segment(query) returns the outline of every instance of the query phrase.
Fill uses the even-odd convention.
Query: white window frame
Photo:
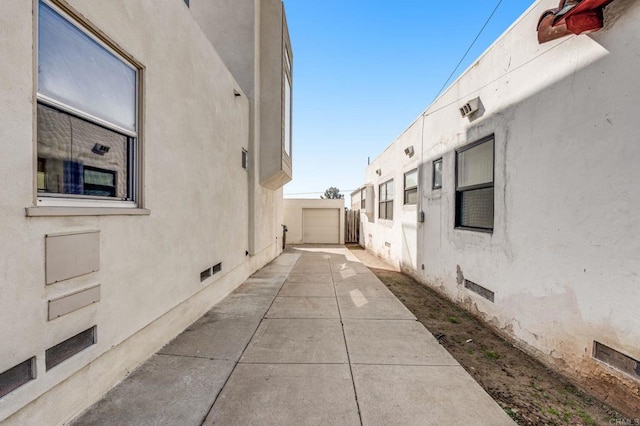
[[[141,73],[142,67],[125,57],[112,47],[102,38],[90,30],[79,20],[65,11],[49,0],[38,0],[36,10],[39,10],[40,1],[47,6],[87,37],[96,43],[134,71],[136,76],[135,87],[136,132],[132,131],[97,117],[38,92],[36,83],[36,95],[37,103],[48,107],[52,107],[60,112],[102,127],[132,139],[132,147],[129,151],[128,163],[129,162],[127,183],[130,192],[128,200],[114,199],[110,197],[104,197],[58,193],[43,193],[37,191],[37,181],[34,189],[36,193],[36,207],[101,208],[141,209],[140,201],[141,199],[140,192],[141,185],[139,172],[141,147],[140,142],[140,99]],[[36,18],[36,27],[39,27],[39,14]],[[38,51],[36,52],[36,70],[37,66]]]
[[[392,221],[393,219],[394,199],[395,195],[394,180],[390,179],[379,185],[379,192],[378,215],[379,219],[388,220]],[[389,198],[389,188],[393,189],[392,190],[391,198]],[[389,203],[391,207],[390,211],[391,215],[388,214],[389,210]],[[382,207],[384,204],[384,214],[382,214]],[[384,188],[384,199],[383,196],[383,186]]]
[[[417,168],[404,173],[404,184],[403,182],[404,188],[403,199],[404,205],[417,205],[418,193],[418,170]],[[407,187],[407,175],[413,174],[411,173],[415,173],[416,184],[412,186]],[[408,194],[415,191],[416,197],[416,202],[407,202]]]

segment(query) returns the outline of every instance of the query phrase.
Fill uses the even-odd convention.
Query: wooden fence
[[[345,210],[345,243],[359,243],[360,225],[360,210]]]

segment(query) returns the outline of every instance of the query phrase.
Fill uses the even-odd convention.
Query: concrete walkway
[[[256,273],[219,304],[156,354],[75,421],[74,425],[450,425],[510,425],[515,424],[382,283],[344,247],[299,247],[290,249]]]

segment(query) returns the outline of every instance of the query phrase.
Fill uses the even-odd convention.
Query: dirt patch
[[[409,277],[388,267],[381,267],[380,260],[356,246],[349,247],[358,258],[373,271],[380,280],[389,288],[452,355],[519,425],[588,425],[635,424],[608,406],[581,392],[566,379],[546,367],[499,336],[488,326],[434,291]]]

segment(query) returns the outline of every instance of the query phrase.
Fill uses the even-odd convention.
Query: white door
[[[303,209],[303,243],[332,244],[339,244],[340,240],[340,224],[339,219],[340,209]]]

